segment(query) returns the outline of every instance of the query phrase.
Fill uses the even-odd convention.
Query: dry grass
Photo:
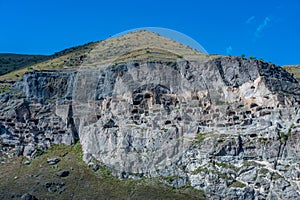
[[[143,30],[132,32],[120,37],[112,38],[99,42],[97,46],[91,51],[86,62],[82,64],[84,67],[100,69],[113,64],[117,61],[121,62],[125,62],[131,59],[128,55],[132,55],[136,52],[145,52],[150,49],[152,49],[152,53],[156,53],[156,55],[160,55],[160,58],[164,59],[169,57],[174,58],[180,58],[192,60],[206,59],[210,58],[210,56],[197,51],[189,47],[179,43],[171,39],[163,37],[155,33],[149,31]],[[143,61],[148,61],[149,56],[146,56],[146,60]],[[162,51],[165,54],[161,54]]]
[[[162,61],[173,62],[177,60],[175,59],[182,58],[182,56],[164,50],[152,48],[148,48],[146,49],[140,49],[132,51],[126,54],[119,56],[115,61],[114,59],[114,64],[121,64],[126,63],[131,61],[138,62],[148,61],[149,62]]]
[[[144,30],[132,32],[122,36],[105,40],[67,49],[48,57],[47,60],[28,66],[13,71],[4,75],[0,76],[0,81],[3,80],[15,81],[20,79],[27,70],[65,70],[72,69],[70,70],[78,69],[78,65],[82,68],[102,69],[108,66],[133,61],[143,62],[154,61],[176,61],[176,59],[197,60],[204,61],[216,57],[216,55],[210,55],[204,54],[171,39],[163,37],[155,33]]]
[[[293,66],[282,66],[285,70],[294,75],[295,78],[300,79],[300,65],[295,65]]]

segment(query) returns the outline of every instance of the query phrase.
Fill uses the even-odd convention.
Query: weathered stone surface
[[[45,187],[46,187],[49,193],[53,193],[57,192],[60,193],[64,191],[65,190],[64,185],[65,187],[65,183],[63,182],[47,182],[46,184],[45,182]]]
[[[156,62],[134,63],[108,67],[100,70],[81,70],[77,72],[30,72],[25,75],[22,81],[15,84],[12,89],[16,93],[2,95],[0,100],[1,152],[10,156],[23,155],[29,157],[33,157],[53,144],[63,143],[72,144],[79,139],[82,146],[85,162],[95,163],[90,166],[97,170],[101,164],[112,169],[113,174],[121,178],[133,178],[161,176],[167,184],[177,187],[189,184],[193,187],[204,190],[208,198],[215,199],[295,199],[300,198],[299,189],[300,168],[299,164],[300,134],[300,87],[299,82],[282,69],[263,62],[230,57],[214,57],[203,62],[179,60],[175,62]],[[57,188],[51,185],[49,191],[56,192]]]
[[[71,173],[67,170],[65,170],[57,172],[57,176],[62,177],[66,177]]]
[[[23,163],[26,165],[30,165],[31,163],[31,162],[27,160]]]
[[[49,165],[54,165],[58,163],[59,161],[60,163],[60,159],[58,158],[49,158],[48,157],[47,162]]]

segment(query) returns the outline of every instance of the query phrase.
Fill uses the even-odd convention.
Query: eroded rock
[[[26,74],[21,82],[16,83],[12,89],[24,92],[18,98],[6,93],[0,101],[1,151],[11,157],[21,155],[33,157],[54,144],[64,143],[70,145],[79,139],[82,146],[85,162],[93,162],[95,172],[101,165],[111,168],[113,174],[121,178],[164,177],[165,182],[175,187],[179,187],[190,184],[194,187],[205,191],[207,196],[212,199],[225,198],[241,199],[270,198],[299,198],[299,167],[298,162],[300,134],[300,114],[299,103],[300,89],[299,82],[282,69],[260,61],[229,57],[216,57],[202,61],[157,62],[131,63],[113,66],[98,70],[83,70],[76,72],[55,72],[51,71],[41,72],[33,71]],[[59,161],[58,157],[46,161],[54,166]],[[56,186],[51,186],[49,190],[57,192]]]

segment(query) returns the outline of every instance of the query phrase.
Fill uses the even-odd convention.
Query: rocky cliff
[[[299,161],[300,141],[300,83],[283,69],[260,61],[231,57],[208,56],[205,60],[188,60],[179,58],[173,61],[126,62],[99,69],[83,68],[78,71],[32,71],[25,74],[22,80],[13,85],[6,93],[1,95],[0,141],[2,158],[23,155],[29,157],[37,156],[40,150],[44,150],[54,143],[73,144],[77,139],[81,143],[85,160],[89,165],[110,167],[115,175],[121,178],[160,177],[164,182],[178,188],[187,185],[204,191],[209,199],[300,199],[300,165]]]

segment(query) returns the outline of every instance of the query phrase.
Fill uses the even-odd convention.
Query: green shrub
[[[200,134],[198,133],[196,137],[197,144],[198,143],[200,143],[204,141],[206,137],[206,134]]]
[[[43,150],[38,148],[36,150],[35,156],[37,157],[43,155],[45,153],[47,153]]]
[[[290,132],[286,134],[284,132],[280,132],[280,141],[282,142],[286,142],[289,138],[291,135],[291,133]]]
[[[10,85],[5,85],[4,87],[0,88],[0,94],[5,92],[9,89]]]
[[[251,60],[256,60],[256,57],[254,56],[249,56],[248,58]]]

